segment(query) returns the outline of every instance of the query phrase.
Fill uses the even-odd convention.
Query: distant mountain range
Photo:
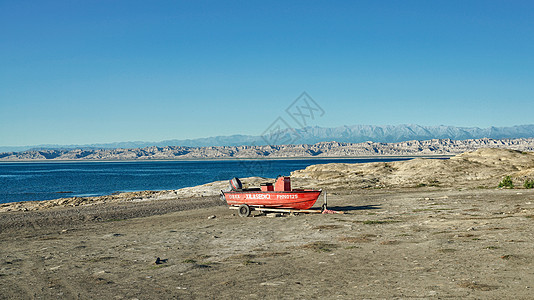
[[[449,139],[456,140],[479,139],[485,138],[500,139],[534,138],[534,125],[524,125],[509,127],[491,127],[487,128],[444,126],[425,126],[410,124],[403,125],[388,125],[384,126],[364,125],[343,126],[334,128],[308,127],[297,129],[287,129],[277,132],[273,135],[264,134],[259,136],[243,135],[220,136],[204,138],[179,140],[175,139],[156,142],[145,142],[141,141],[108,143],[103,144],[69,145],[44,145],[13,147],[0,147],[0,152],[16,152],[30,150],[61,149],[90,149],[135,148],[175,146],[190,147],[208,147],[253,145],[257,146],[266,145],[295,144],[315,144],[321,142],[359,143],[368,141],[380,143],[395,143],[414,140]]]

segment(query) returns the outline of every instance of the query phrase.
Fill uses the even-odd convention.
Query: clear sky
[[[78,144],[141,140],[154,141],[238,134],[260,135],[305,90],[324,110],[324,115],[309,124],[325,127],[360,124],[381,125],[409,124],[471,126],[508,126],[534,123],[534,1],[192,1],[19,1],[0,1],[0,146],[48,144]]]

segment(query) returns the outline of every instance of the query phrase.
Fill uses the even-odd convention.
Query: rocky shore
[[[406,161],[365,163],[354,164],[340,163],[319,164],[310,166],[303,170],[297,170],[291,173],[293,185],[303,188],[321,188],[327,190],[400,188],[409,188],[429,186],[440,187],[452,187],[457,186],[483,188],[495,188],[505,176],[510,176],[519,188],[525,181],[534,179],[534,152],[524,152],[515,150],[491,148],[483,148],[472,152],[467,152],[454,156],[449,159],[438,159],[418,158]],[[74,197],[45,201],[32,201],[0,204],[0,212],[15,211],[32,211],[51,208],[87,206],[116,203],[157,201],[179,199],[214,197],[218,196],[221,190],[228,190],[229,186],[228,181],[217,181],[198,186],[166,191],[151,191],[129,192],[97,197]],[[256,187],[265,182],[274,182],[274,178],[250,177],[241,179],[245,186]]]

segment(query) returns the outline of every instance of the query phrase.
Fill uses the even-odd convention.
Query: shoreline
[[[341,156],[327,157],[323,156],[319,157],[308,157],[304,156],[292,157],[264,157],[258,158],[256,157],[235,158],[188,158],[166,159],[127,159],[121,160],[113,159],[109,160],[89,159],[86,160],[82,159],[40,159],[18,160],[4,160],[0,159],[0,164],[5,163],[59,163],[82,162],[92,162],[96,163],[100,162],[105,163],[132,162],[171,162],[182,161],[186,162],[205,161],[236,161],[281,160],[326,160],[330,159],[334,160],[355,159],[397,159],[395,158],[404,159],[424,158],[437,159],[447,159],[456,155],[442,154],[437,154],[435,155],[378,155],[374,156],[370,155],[362,156]]]
[[[225,146],[203,147],[185,147],[175,146],[131,148],[89,149],[54,149],[32,150],[17,152],[0,153],[0,161],[37,161],[60,160],[72,161],[77,160],[118,161],[161,160],[191,160],[262,159],[287,159],[332,158],[337,159],[346,158],[423,156],[421,157],[446,156],[453,155],[484,148],[514,149],[520,151],[534,151],[534,138],[532,139],[484,139],[462,140],[438,139],[420,141],[416,140],[394,143],[378,143],[374,142],[352,143],[327,142],[312,144],[305,144],[270,146]]]
[[[432,159],[448,159],[451,157],[437,156],[376,156],[370,157],[362,157],[344,158],[346,157],[312,159],[304,157],[296,158],[286,158],[280,159],[276,158],[266,159],[228,159],[216,160],[212,159],[196,160],[188,160],[183,162],[194,162],[219,161],[223,162],[232,161],[240,161],[244,162],[251,161],[288,161],[293,160],[298,161],[313,160],[314,164],[322,164],[323,160],[330,160],[330,163],[344,163],[345,160],[373,160],[378,163],[391,160],[401,161],[405,161],[417,158]],[[34,202],[57,201],[63,199],[74,199],[79,198],[88,199],[92,199],[100,197],[110,197],[118,194],[145,193],[143,194],[156,193],[162,193],[175,190],[195,188],[200,185],[183,186],[177,189],[150,189],[142,188],[138,189],[120,190],[109,193],[92,193],[88,192],[83,194],[75,194],[69,190],[55,192],[57,197],[51,199],[14,201],[0,203],[0,207],[6,207],[4,205],[28,202]],[[28,163],[29,164],[37,164],[41,163],[48,164],[58,164],[90,162],[90,164],[105,163],[135,163],[140,160],[121,161],[73,160],[69,161],[63,160],[57,160],[51,161],[47,161],[9,162],[6,163],[11,165]],[[141,160],[142,162],[150,163],[184,161],[182,160]],[[370,163],[353,161],[348,163],[361,164]],[[206,183],[213,184],[218,181]],[[1,161],[0,166],[4,163]],[[294,172],[299,170],[291,170]]]
[[[415,159],[411,156],[404,160],[388,161],[393,157],[373,157],[374,162],[350,163],[338,163],[318,164],[313,164],[302,169],[290,171],[292,179],[292,186],[298,188],[320,188],[326,190],[337,190],[350,188],[373,189],[417,187],[431,186],[440,187],[452,187],[458,185],[482,188],[496,188],[505,176],[511,176],[518,188],[534,177],[534,152],[521,152],[514,150],[490,149],[481,149],[474,152],[468,152],[446,159],[435,159],[443,156],[424,159]],[[66,206],[74,206],[106,202],[137,201],[144,201],[152,199],[161,199],[215,196],[228,187],[228,180],[218,180],[194,186],[163,190],[143,190],[130,192],[120,192],[91,197],[80,197],[76,196],[66,197],[57,193],[58,198],[47,200],[7,202],[0,205],[0,211],[13,210],[33,210],[61,205]],[[243,184],[252,187],[257,187],[268,179],[260,177],[242,178]]]

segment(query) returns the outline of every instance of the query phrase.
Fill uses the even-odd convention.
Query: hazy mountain
[[[443,126],[422,126],[412,125],[383,126],[365,125],[344,126],[340,127],[332,128],[308,127],[297,131],[303,138],[297,143],[315,143],[323,141],[335,140],[339,142],[356,143],[369,141],[387,143],[394,143],[412,140],[447,139],[459,140],[489,138],[495,139],[516,138],[529,138],[534,137],[534,125],[525,125],[509,127],[492,127],[488,128],[468,127]]]
[[[534,138],[534,125],[525,125],[509,127],[491,127],[487,128],[444,126],[424,126],[409,124],[403,125],[388,125],[384,126],[364,125],[343,126],[334,128],[308,127],[297,129],[287,129],[270,136],[265,134],[261,136],[242,135],[220,136],[204,138],[179,140],[175,139],[156,142],[145,142],[141,141],[78,145],[43,145],[20,147],[0,147],[0,152],[15,152],[29,150],[52,149],[97,149],[120,148],[141,148],[153,146],[161,147],[168,146],[200,147],[254,145],[305,144],[334,141],[348,143],[357,143],[369,141],[384,143],[395,143],[413,140],[448,139],[459,140],[489,138],[496,139]]]

